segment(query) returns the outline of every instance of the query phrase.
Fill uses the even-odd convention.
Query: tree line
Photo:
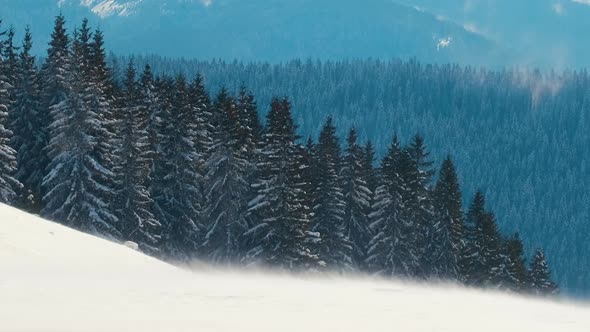
[[[255,98],[245,87],[233,94],[224,88],[211,99],[201,75],[189,80],[184,76],[154,75],[148,65],[138,74],[133,63],[129,63],[121,81],[107,65],[102,31],[91,29],[85,19],[70,37],[65,29],[65,18],[58,15],[45,61],[39,69],[31,52],[32,38],[28,29],[21,47],[15,45],[13,28],[3,34],[0,51],[0,200],[74,228],[115,240],[136,242],[142,251],[164,259],[186,261],[201,259],[216,263],[260,264],[289,270],[354,272],[361,271],[387,277],[453,280],[469,285],[543,294],[557,293],[542,250],[537,250],[528,267],[519,234],[507,237],[499,232],[494,214],[487,208],[483,192],[476,193],[466,213],[462,209],[462,195],[453,161],[447,156],[437,173],[423,138],[418,134],[405,146],[395,134],[378,167],[372,142],[360,143],[355,127],[350,129],[343,149],[332,117],[327,118],[317,140],[301,138],[287,97],[273,97],[265,124],[261,123]]]

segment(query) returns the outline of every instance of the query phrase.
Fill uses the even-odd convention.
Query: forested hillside
[[[426,61],[442,63],[450,61],[473,64],[502,64],[511,52],[504,46],[466,29],[460,24],[440,20],[433,14],[388,0],[349,1],[327,0],[275,0],[270,4],[265,0],[244,1],[240,0],[191,1],[181,0],[17,0],[0,0],[0,6],[5,23],[19,26],[30,25],[37,39],[43,42],[32,50],[42,52],[52,26],[46,20],[62,12],[70,18],[72,29],[83,17],[89,17],[91,22],[101,26],[109,41],[109,49],[121,54],[157,54],[161,56],[235,59],[250,60],[283,61],[298,57],[312,56],[332,59],[365,57],[406,58],[417,56]]]
[[[590,268],[586,262],[590,252],[586,237],[590,232],[590,180],[587,163],[590,129],[587,121],[590,109],[590,77],[586,71],[546,72],[515,70],[492,71],[478,68],[449,65],[429,65],[414,61],[380,61],[376,60],[332,62],[298,60],[279,65],[195,61],[185,60],[169,60],[157,57],[134,57],[137,67],[150,63],[155,71],[161,73],[202,73],[213,93],[223,86],[235,92],[243,83],[253,91],[262,106],[267,105],[274,95],[288,95],[293,103],[294,114],[303,136],[317,136],[326,117],[332,114],[340,138],[345,139],[349,127],[356,125],[361,142],[372,141],[379,156],[384,156],[394,132],[407,143],[417,131],[426,138],[434,157],[439,161],[451,152],[460,171],[459,176],[467,197],[471,197],[478,188],[485,192],[489,203],[497,212],[500,228],[507,233],[519,232],[531,241],[525,244],[526,251],[531,254],[537,244],[543,244],[555,269],[556,277],[564,288],[578,294],[590,292]],[[126,63],[129,58],[120,58],[117,63]],[[268,109],[261,106],[261,113]]]
[[[21,48],[16,49],[12,31],[8,31],[1,44],[0,147],[0,200],[78,229],[117,240],[135,241],[144,252],[169,260],[203,259],[221,263],[261,264],[290,270],[333,271],[362,271],[387,277],[453,280],[469,285],[543,294],[556,292],[543,250],[537,249],[528,264],[520,235],[498,230],[496,217],[481,191],[469,196],[468,208],[463,212],[463,196],[451,155],[466,153],[464,146],[447,145],[445,158],[431,159],[428,132],[407,135],[416,128],[403,126],[402,118],[413,118],[438,104],[434,98],[448,98],[448,105],[473,111],[471,121],[487,126],[495,125],[474,112],[491,112],[496,105],[519,107],[534,105],[534,110],[552,99],[540,94],[532,98],[526,81],[519,90],[502,84],[506,74],[447,67],[420,66],[416,63],[392,63],[379,73],[399,73],[398,81],[382,79],[399,93],[393,95],[399,106],[391,119],[399,119],[399,125],[344,121],[344,113],[326,114],[355,98],[353,93],[329,106],[319,103],[312,109],[321,119],[316,122],[292,114],[293,106],[288,97],[273,97],[263,125],[257,107],[266,108],[247,88],[217,89],[210,95],[202,75],[155,75],[149,65],[137,72],[132,61],[119,73],[117,65],[107,66],[102,32],[91,29],[86,20],[70,36],[65,29],[65,19],[60,16],[56,20],[46,59],[39,71],[31,54],[32,36],[27,32]],[[307,70],[291,70],[291,80],[274,85],[276,90],[285,82],[297,87],[299,75],[318,68],[346,65],[293,64]],[[319,123],[319,135],[301,139],[298,124]],[[358,100],[371,99],[388,101],[384,94],[364,96],[362,87],[353,90]],[[357,130],[371,131],[375,144],[358,139]],[[321,84],[308,92],[310,97],[325,90]],[[339,139],[337,127],[344,128],[346,140]],[[480,177],[465,185],[474,188],[482,181]],[[329,71],[335,80],[347,71]],[[501,159],[485,167],[500,168]],[[376,159],[375,145],[384,152]],[[299,78],[314,83],[311,76]],[[453,85],[462,82],[465,91]],[[369,85],[376,82],[364,76]],[[500,98],[503,91],[511,98]]]

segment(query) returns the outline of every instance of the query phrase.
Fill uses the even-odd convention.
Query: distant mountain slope
[[[529,0],[507,1],[472,0],[395,0],[410,6],[416,6],[427,12],[437,15],[504,44],[516,51],[512,63],[539,65],[561,69],[569,67],[590,66],[590,45],[584,37],[590,29],[590,1],[584,0]]]
[[[200,331],[204,332],[347,331],[473,331],[475,325],[480,332],[503,331],[566,331],[570,332],[585,331],[590,323],[590,309],[569,304],[559,304],[456,289],[446,289],[369,280],[355,281],[341,279],[307,280],[258,274],[200,271],[192,274],[162,263],[123,246],[99,239],[38,218],[0,204],[0,269],[2,273],[0,285],[2,309],[0,313],[0,332],[31,331],[76,331],[81,332],[116,331],[121,332]]]
[[[110,49],[120,54],[155,53],[166,56],[281,61],[297,57],[333,59],[366,57],[403,58],[416,57],[427,62],[458,62],[472,64],[497,64],[504,61],[508,51],[501,46],[452,22],[442,21],[434,15],[388,0],[350,1],[277,0],[270,2],[263,0],[246,1],[232,0],[199,1],[175,0],[162,1],[150,0],[0,0],[5,21],[22,30],[25,24],[31,24],[38,45],[45,45],[50,32],[52,19],[61,10],[66,14],[71,26],[78,25],[83,16],[88,16],[105,31]]]

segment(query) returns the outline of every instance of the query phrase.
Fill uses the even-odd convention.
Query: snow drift
[[[257,273],[214,271],[188,272],[143,255],[125,246],[109,242],[38,218],[0,204],[0,331],[12,332],[31,331],[246,331],[463,331],[590,331],[590,308],[585,306],[536,300],[460,289],[453,287],[429,287],[381,281],[332,279],[314,280]]]

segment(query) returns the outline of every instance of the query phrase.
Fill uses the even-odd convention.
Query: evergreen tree
[[[396,135],[387,154],[383,159],[381,165],[380,184],[377,188],[374,195],[374,202],[369,216],[371,222],[370,227],[374,235],[369,243],[368,254],[366,261],[369,271],[384,276],[396,276],[407,275],[408,269],[404,255],[408,253],[407,242],[402,238],[401,201],[401,183],[398,168],[402,152]]]
[[[502,285],[503,278],[502,274],[505,269],[503,265],[506,261],[502,251],[500,235],[497,228],[495,216],[492,213],[485,210],[485,199],[483,193],[477,192],[474,198],[467,216],[468,236],[464,264],[466,271],[466,282],[471,285],[489,287],[498,287]]]
[[[433,234],[430,254],[432,255],[431,260],[433,275],[440,278],[451,279],[458,279],[460,270],[459,263],[463,246],[463,228],[462,198],[458,178],[452,160],[448,156],[443,163],[439,173],[439,177],[434,190],[434,217],[435,223],[433,229]]]
[[[372,237],[367,216],[367,212],[370,208],[372,193],[368,187],[367,180],[367,166],[363,150],[357,143],[356,129],[352,128],[349,133],[347,143],[346,155],[344,159],[344,166],[342,170],[342,174],[344,193],[345,208],[344,219],[344,235],[350,239],[352,246],[352,259],[356,268],[363,267],[366,254],[367,246]]]
[[[19,58],[17,80],[15,87],[16,102],[11,112],[11,127],[14,133],[12,145],[17,152],[17,158],[18,170],[17,177],[24,187],[22,196],[18,205],[32,213],[39,213],[41,208],[41,184],[48,162],[45,149],[47,142],[49,118],[47,112],[40,104],[38,77],[36,69],[35,58],[30,52],[32,47],[32,37],[29,29],[27,28]]]
[[[69,91],[68,74],[70,67],[70,54],[69,50],[70,40],[65,29],[65,18],[60,15],[55,20],[55,24],[48,50],[46,59],[41,72],[42,107],[49,111],[51,107],[59,104],[65,100]]]
[[[248,229],[248,225],[245,214],[248,201],[249,186],[248,179],[248,162],[246,158],[245,141],[246,124],[240,122],[240,111],[234,99],[223,89],[217,97],[213,107],[213,113],[211,118],[212,136],[213,141],[209,149],[209,157],[206,164],[207,171],[204,183],[204,188],[206,204],[204,217],[208,222],[203,247],[209,260],[217,262],[225,262],[235,260],[239,257],[241,235]]]
[[[404,204],[407,208],[408,218],[415,223],[416,253],[419,258],[418,276],[427,277],[438,273],[433,269],[434,265],[438,263],[434,260],[436,255],[434,245],[436,242],[434,238],[434,214],[432,202],[432,194],[430,188],[435,171],[433,168],[433,163],[429,158],[430,155],[425,146],[424,140],[420,135],[416,135],[407,150],[412,162],[405,163],[406,167],[406,171],[402,171],[402,177],[406,179],[405,183],[408,200],[404,200]]]
[[[263,132],[259,116],[255,99],[253,94],[242,87],[239,92],[236,101],[236,106],[240,125],[239,134],[240,145],[247,151],[249,156],[256,156],[254,152],[261,139],[261,136]],[[249,161],[254,162],[251,158]]]
[[[87,58],[89,37],[84,26],[74,37],[71,67],[67,67],[66,89],[65,99],[59,103],[51,106],[50,140],[48,147],[50,161],[49,168],[50,172],[44,177],[43,184],[47,193],[44,197],[45,206],[41,213],[47,218],[62,222],[69,226],[92,233],[119,239],[121,237],[119,220],[115,214],[113,203],[114,189],[106,185],[115,175],[103,166],[102,144],[108,135],[105,131],[103,118],[101,112],[103,105],[96,101],[101,97],[94,96],[95,89],[87,77],[89,71]]]
[[[2,54],[4,65],[4,79],[7,84],[8,94],[8,99],[9,119],[16,97],[16,85],[18,78],[18,63],[19,59],[18,54],[18,48],[15,44],[15,30],[11,26],[6,34],[6,39],[2,48]]]
[[[346,233],[344,221],[345,211],[345,205],[342,185],[340,176],[341,160],[341,153],[339,144],[332,121],[330,116],[321,131],[317,149],[317,181],[315,187],[315,197],[313,207],[313,215],[312,219],[313,231],[319,233],[321,240],[318,247],[320,258],[327,264],[329,268],[336,269],[351,270],[353,265],[352,256],[352,244]]]
[[[366,180],[367,184],[367,188],[368,188],[370,192],[374,193],[377,187],[377,178],[376,173],[374,168],[375,156],[376,155],[375,150],[371,141],[368,141],[363,150],[362,155],[363,153],[363,158],[364,176]]]
[[[523,245],[518,232],[504,242],[503,247],[504,251],[503,256],[506,259],[502,266],[505,267],[503,284],[508,288],[515,291],[521,291],[525,290],[527,286],[528,278],[525,262]]]
[[[160,115],[160,101],[156,87],[156,83],[150,66],[149,65],[144,68],[138,83],[138,107],[141,113],[146,115],[146,120],[145,129],[147,137],[147,142],[145,147],[149,165],[149,173],[146,181],[146,185],[150,193],[150,197],[153,197],[153,185],[155,178],[156,164],[161,162],[161,142],[160,129],[162,126]]]
[[[409,277],[426,277],[430,271],[426,253],[428,242],[432,233],[427,227],[428,217],[429,211],[425,209],[424,203],[427,199],[424,187],[420,181],[420,170],[416,161],[412,154],[412,149],[405,148],[400,151],[395,170],[398,176],[397,191],[400,198],[400,217],[399,221],[397,242],[399,247],[398,254],[401,270],[403,275]]]
[[[150,171],[150,151],[148,147],[148,138],[146,128],[149,114],[145,108],[140,107],[140,99],[138,86],[135,78],[136,74],[131,62],[126,73],[124,84],[124,95],[122,117],[118,125],[118,132],[120,136],[120,141],[115,152],[117,164],[115,171],[117,183],[116,201],[117,207],[116,211],[122,226],[121,232],[124,239],[137,243],[142,251],[153,254],[157,253],[160,237],[161,225],[155,218],[151,211],[153,203],[148,191],[146,184]]]
[[[258,195],[249,203],[249,211],[254,215],[256,222],[244,235],[248,247],[246,261],[257,261],[267,264],[288,269],[295,268],[317,269],[323,262],[317,261],[317,255],[310,251],[310,247],[313,243],[307,242],[313,232],[309,231],[310,222],[306,213],[304,189],[306,185],[303,173],[305,167],[303,149],[296,142],[299,138],[296,133],[296,126],[293,121],[290,102],[286,98],[281,100],[275,98],[271,104],[271,109],[267,117],[267,127],[261,143],[261,156],[257,172],[257,180],[253,186]]]
[[[469,285],[474,285],[483,278],[482,273],[484,268],[480,251],[481,247],[478,247],[477,238],[478,225],[482,224],[486,215],[484,194],[480,190],[475,194],[466,216],[464,234],[464,244],[459,263],[460,269],[461,280]]]
[[[4,51],[3,45],[4,41],[0,40],[0,203],[10,204],[14,204],[22,185],[14,176],[17,170],[16,152],[10,145],[13,134],[8,128],[9,108],[11,101],[11,91],[12,87],[9,82],[7,75],[12,69],[9,69],[10,63],[3,55]],[[0,32],[0,37],[3,35]]]
[[[161,165],[156,169],[157,176],[154,200],[157,219],[164,225],[163,251],[169,258],[183,260],[192,258],[196,255],[204,234],[204,227],[200,216],[203,198],[199,185],[202,176],[199,170],[199,152],[194,145],[197,138],[197,123],[195,113],[190,104],[189,88],[184,77],[179,75],[174,85],[169,82],[164,82],[164,93],[170,92],[169,96],[162,100],[161,119],[161,127],[160,131],[162,143],[161,148]]]
[[[531,265],[529,273],[530,277],[530,285],[531,289],[535,294],[542,295],[553,295],[558,293],[558,288],[556,284],[552,281],[550,275],[550,271],[547,264],[543,250],[538,249],[535,253]]]

